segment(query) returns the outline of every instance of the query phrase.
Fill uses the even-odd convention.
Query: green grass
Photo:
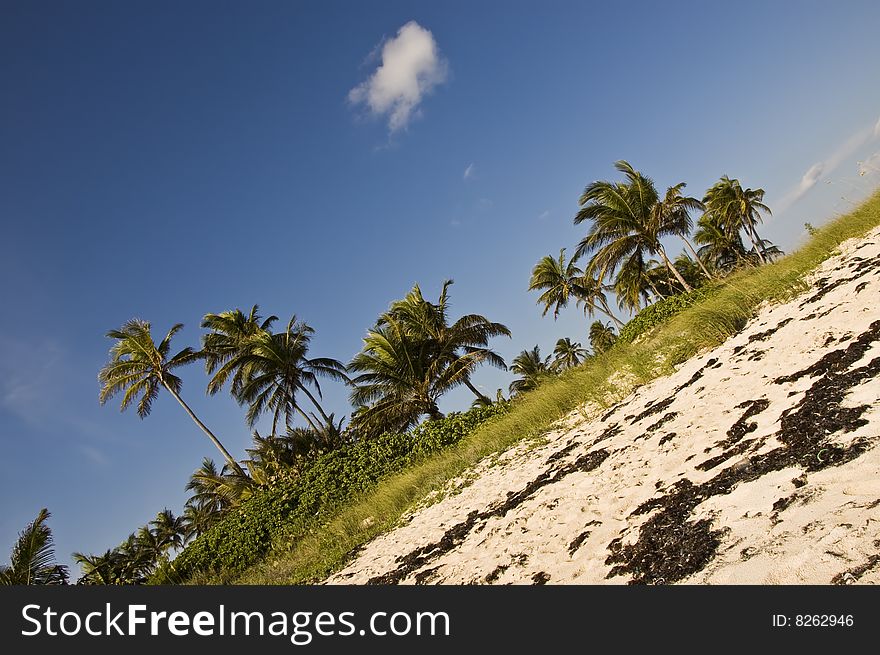
[[[699,352],[718,345],[745,325],[761,303],[785,301],[805,288],[803,276],[833,254],[842,241],[863,235],[880,223],[880,193],[876,193],[855,210],[819,229],[802,248],[777,262],[755,269],[742,271],[726,279],[717,292],[670,318],[636,343],[621,343],[585,365],[543,383],[539,388],[516,400],[508,413],[480,428],[455,446],[441,452],[415,466],[387,478],[372,491],[343,507],[332,519],[284,550],[275,550],[267,558],[227,582],[251,584],[295,584],[318,581],[344,565],[348,552],[397,524],[401,517],[432,491],[436,491],[487,456],[504,450],[527,438],[539,438],[551,430],[554,423],[586,402],[603,409],[626,396],[634,387],[671,372],[678,365]],[[217,578],[194,581],[217,582]]]

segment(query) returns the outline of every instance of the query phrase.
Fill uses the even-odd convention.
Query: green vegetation
[[[407,433],[385,433],[373,439],[358,441],[322,455],[308,465],[300,475],[282,480],[255,492],[187,546],[172,563],[165,563],[153,577],[153,582],[169,582],[187,579],[197,572],[209,572],[224,577],[234,574],[258,560],[275,544],[296,543],[334,515],[342,504],[374,488],[378,481],[458,442],[484,422],[505,412],[507,405],[500,403],[492,406],[472,409],[464,414],[453,413],[442,419],[428,421]]]
[[[623,160],[615,165],[624,181],[597,181],[586,186],[574,222],[588,227],[572,258],[545,256],[532,270],[528,289],[541,292],[537,302],[555,316],[573,301],[591,318],[600,312],[612,322],[593,320],[587,331],[590,351],[569,337],[558,338],[552,355],[543,358],[538,344],[512,360],[511,401],[488,398],[471,380],[484,363],[506,370],[505,361],[489,346],[492,338],[512,335],[507,327],[476,313],[450,319],[448,280],[435,303],[424,298],[418,285],[379,316],[364,338],[362,349],[347,366],[336,359],[308,357],[313,328],[293,316],[280,332],[272,328],[278,317],[261,318],[256,304],[247,314],[239,309],[204,316],[201,350],[186,348],[171,356],[171,340],[183,326],[177,323],[157,345],[149,322],[134,319],[107,335],[114,340],[109,362],[100,370],[101,402],[122,393],[122,410],[135,403],[140,418],[146,417],[161,388],[170,393],[222,454],[222,469],[207,457],[185,486],[192,494],[179,517],[166,509],[120,544],[100,555],[74,554],[83,569],[82,584],[210,582],[292,583],[317,580],[340,566],[354,549],[397,522],[416,503],[437,492],[484,457],[499,453],[523,439],[539,439],[570,410],[607,407],[638,385],[665,373],[701,349],[716,345],[743,326],[761,301],[782,299],[801,288],[802,278],[844,240],[880,224],[880,194],[853,213],[811,233],[811,242],[789,258],[757,233],[762,213],[768,213],[761,189],[743,189],[738,180],[722,177],[700,200],[684,195],[684,182],[670,186],[662,196],[649,178]],[[262,415],[272,416],[270,434],[255,433],[246,458],[237,461],[183,401],[175,368],[197,361],[204,362],[210,396],[226,388],[245,410],[244,423],[252,430]],[[348,384],[352,409],[349,425],[322,407],[321,379]],[[437,405],[446,392],[466,386],[476,396],[471,411],[444,416]],[[626,325],[610,311],[607,294],[614,293],[619,307],[635,315]],[[686,250],[677,255],[666,250],[673,236]],[[701,211],[694,234],[691,212]]]
[[[717,289],[676,314],[636,343],[619,343],[604,354],[591,357],[584,365],[543,381],[538,389],[515,398],[508,413],[481,427],[455,445],[382,481],[373,491],[342,507],[337,516],[292,546],[277,551],[244,573],[227,581],[254,584],[292,584],[318,580],[342,566],[351,551],[393,525],[417,502],[439,489],[485,457],[504,450],[524,439],[538,438],[551,429],[554,422],[586,403],[602,409],[625,397],[634,386],[671,372],[675,366],[702,350],[716,346],[743,327],[763,301],[784,301],[805,288],[803,277],[831,255],[843,240],[861,236],[880,224],[880,192],[851,213],[819,229],[807,245],[783,259],[758,268],[746,267],[727,277]]]
[[[0,585],[67,585],[68,575],[67,567],[55,563],[53,539],[51,529],[45,524],[51,514],[44,508],[38,514],[35,520],[21,532],[11,554],[9,566],[0,565]]]

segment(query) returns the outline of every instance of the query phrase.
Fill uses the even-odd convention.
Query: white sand
[[[686,479],[697,485],[716,477],[721,471],[783,445],[776,439],[782,412],[797,405],[818,377],[777,384],[773,379],[805,369],[827,353],[844,348],[880,318],[880,274],[876,265],[815,301],[800,306],[816,292],[815,286],[788,304],[765,306],[743,331],[720,346],[686,362],[676,373],[637,389],[604,421],[573,412],[543,446],[519,445],[498,458],[485,460],[459,482],[461,488],[409,516],[403,524],[369,543],[347,567],[329,579],[328,583],[359,584],[399,568],[399,558],[441,539],[449,528],[465,520],[470,512],[491,510],[547,471],[552,473],[589,451],[607,450],[610,454],[594,471],[573,473],[541,488],[504,515],[478,519],[455,547],[434,558],[428,553],[423,564],[401,579],[402,583],[422,582],[451,584],[484,583],[489,573],[496,584],[531,584],[536,573],[548,574],[550,584],[575,583],[623,584],[633,579],[630,574],[608,576],[614,565],[606,563],[612,541],[637,542],[641,528],[656,512],[632,514],[646,500],[663,497],[674,482]],[[829,584],[836,575],[857,584],[880,582],[880,448],[873,447],[880,439],[880,378],[873,377],[851,387],[842,407],[869,406],[861,416],[869,422],[851,433],[835,433],[831,440],[844,446],[864,437],[870,443],[865,453],[846,463],[809,472],[798,466],[769,472],[704,500],[693,509],[686,521],[711,520],[711,529],[720,531],[720,544],[707,564],[679,581],[686,583]],[[810,278],[812,282],[850,279],[861,260],[880,261],[880,229],[864,239],[849,241]],[[738,404],[764,398],[770,406],[750,419],[758,426],[738,443],[753,441],[750,449],[705,472],[694,467],[724,451],[718,444],[744,411]],[[702,377],[676,394],[670,406],[637,422],[627,418],[668,397],[702,368]],[[879,341],[848,369],[859,368],[880,355]],[[615,422],[623,428],[617,435],[593,445],[593,441]],[[750,337],[773,328],[786,319],[793,319],[764,340],[749,342]],[[645,430],[670,412],[678,414],[645,437]],[[568,444],[576,444],[570,452],[548,464],[548,458]],[[569,545],[587,530],[591,533],[570,554]],[[787,508],[774,512],[774,502],[793,496]],[[717,368],[703,368],[711,358],[721,362]],[[792,481],[805,474],[805,485],[798,487]],[[765,352],[760,360],[749,360],[758,350]],[[676,436],[659,445],[672,432]]]

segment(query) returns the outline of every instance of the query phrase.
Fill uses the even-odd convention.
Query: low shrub
[[[278,482],[257,492],[228,513],[207,531],[188,545],[171,563],[162,567],[150,581],[159,584],[186,580],[197,572],[237,573],[262,557],[277,543],[292,543],[331,518],[342,505],[358,495],[370,490],[383,478],[460,441],[487,420],[506,412],[507,403],[498,403],[492,406],[472,409],[464,413],[453,413],[440,420],[427,421],[407,433],[386,433],[374,439],[353,443],[321,456],[295,479]]]
[[[672,317],[696,303],[709,297],[717,291],[717,287],[707,285],[689,292],[671,296],[650,305],[643,309],[622,328],[618,336],[618,342],[625,343],[631,343],[654,328],[664,323]]]

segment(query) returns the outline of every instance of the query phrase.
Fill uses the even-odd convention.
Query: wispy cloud
[[[375,116],[387,116],[389,132],[393,133],[406,127],[414,116],[418,116],[420,103],[435,87],[445,82],[448,76],[448,63],[441,55],[433,34],[414,21],[410,21],[399,29],[396,36],[381,44],[380,63],[370,77],[349,92],[348,99],[354,105],[365,105]]]
[[[866,160],[858,162],[858,174],[863,177],[867,176],[880,174],[880,152],[876,152],[866,159]]]
[[[788,190],[776,204],[775,209],[776,214],[782,213],[802,197],[822,179],[831,173],[847,160],[852,157],[859,148],[873,139],[880,137],[880,119],[875,126],[864,128],[855,133],[842,143],[828,156],[824,159],[815,163],[807,169],[798,184]]]
[[[94,464],[101,467],[105,467],[111,464],[110,460],[103,452],[92,446],[85,444],[79,444],[78,448],[85,457],[87,459]]]
[[[549,210],[545,210],[538,215],[538,220],[545,220],[549,217],[550,213],[550,211]]]
[[[65,353],[59,344],[51,340],[27,342],[0,334],[0,410],[13,416],[30,425],[43,424],[49,415],[48,409],[52,403],[51,399],[57,392],[59,370]]]
[[[474,176],[475,172],[475,165],[472,161],[465,169],[463,175],[463,180],[469,180]]]

